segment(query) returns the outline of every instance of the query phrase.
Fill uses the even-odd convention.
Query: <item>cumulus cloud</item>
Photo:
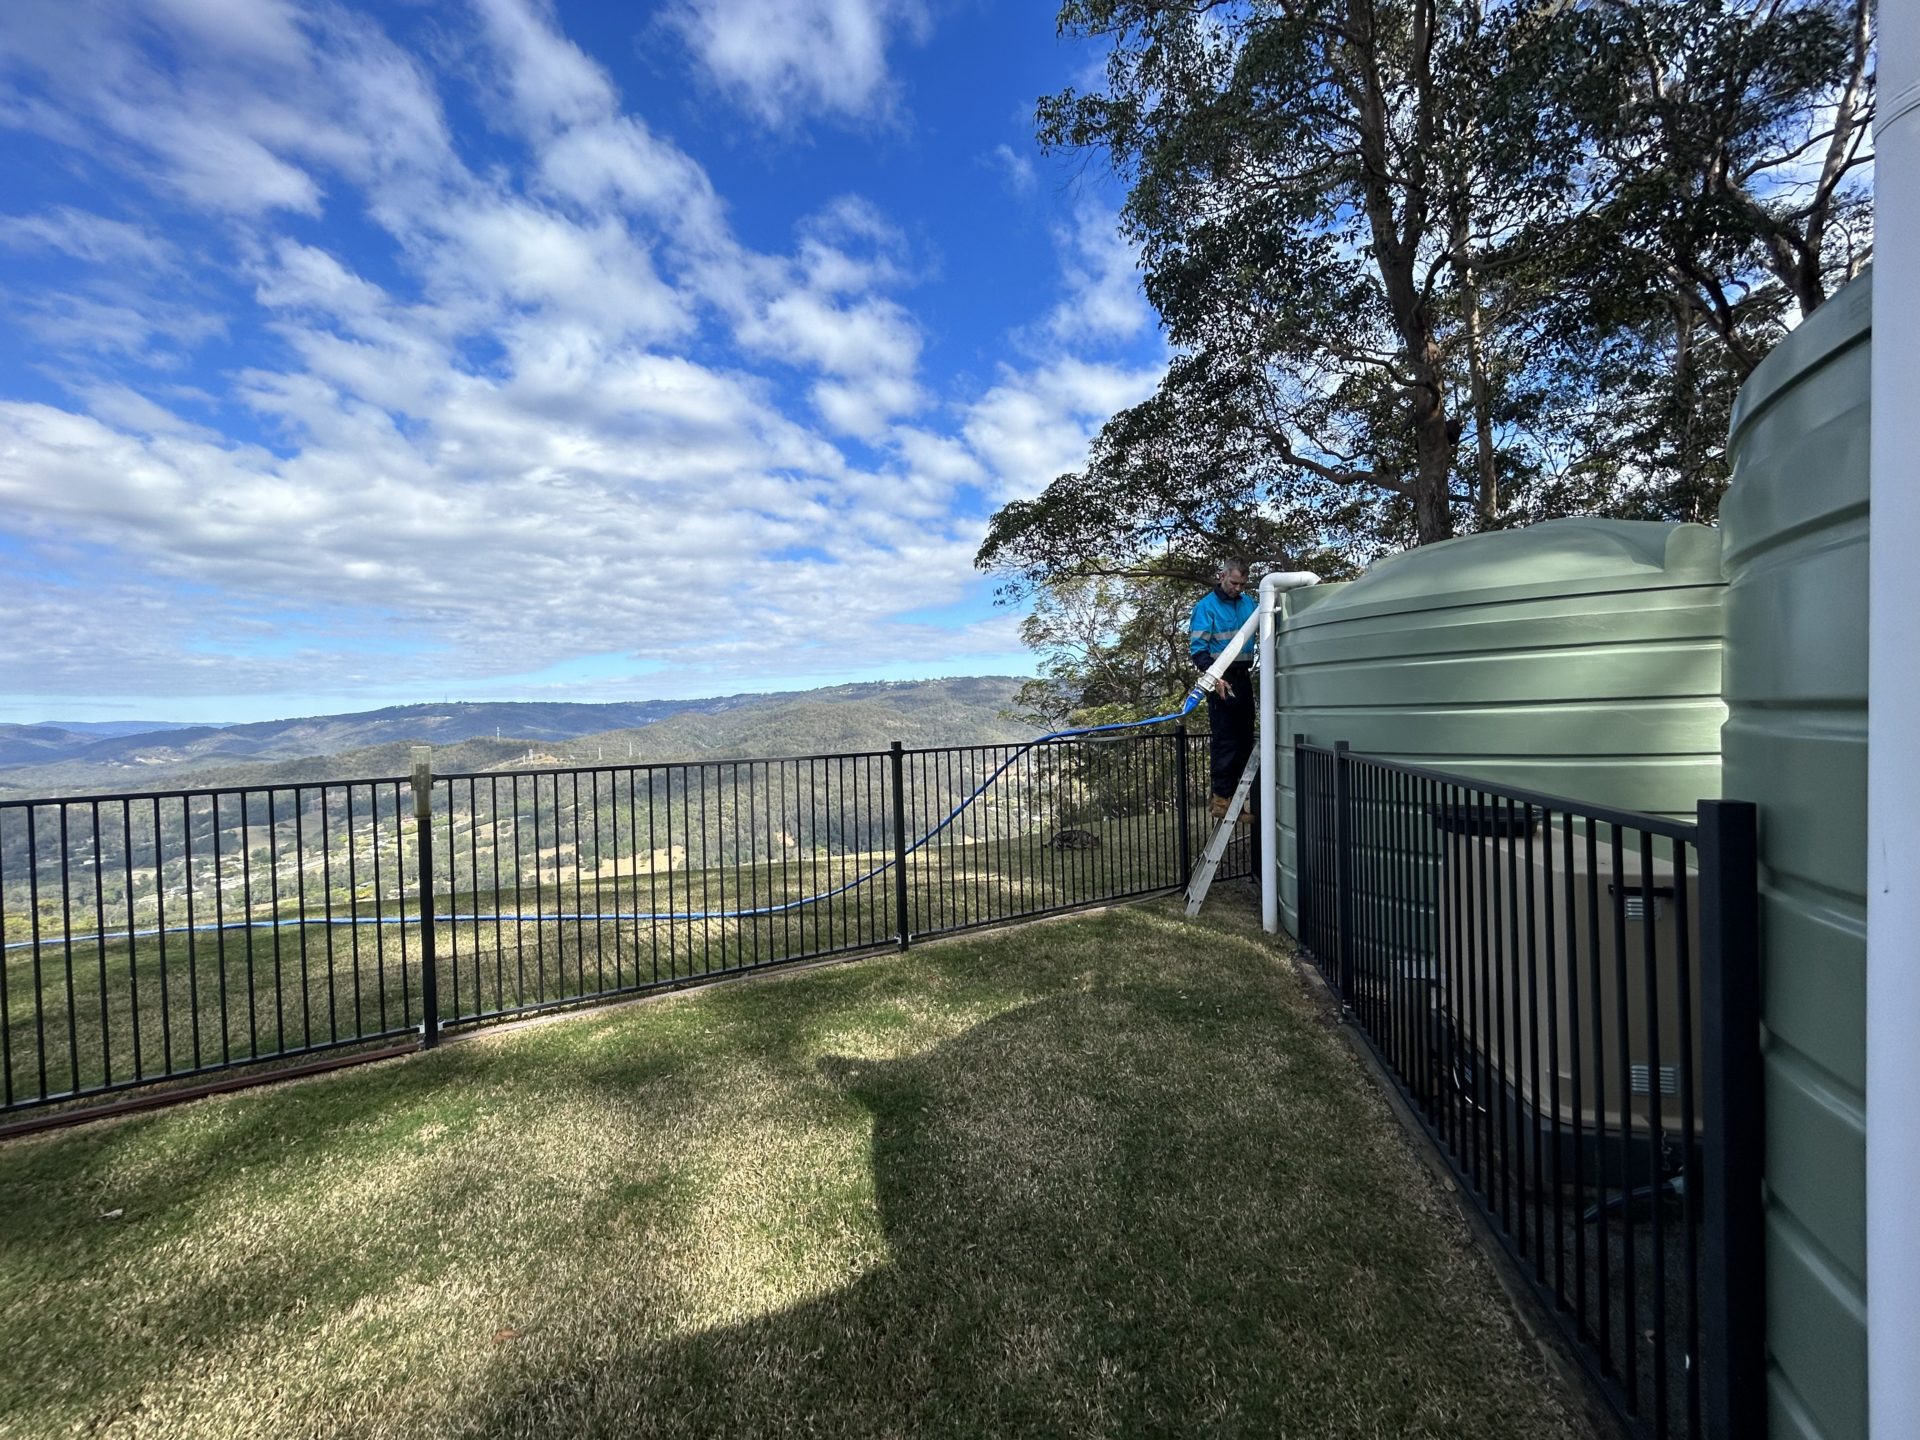
[[[0,396],[0,509],[21,562],[0,577],[12,652],[37,693],[346,688],[368,683],[366,658],[340,634],[379,638],[398,680],[536,674],[560,658],[618,652],[739,683],[879,655],[932,662],[1011,649],[1009,621],[956,630],[910,616],[975,594],[980,498],[1030,493],[1080,462],[1099,421],[1152,388],[1152,373],[1072,353],[1126,336],[1120,259],[1085,220],[1063,241],[1064,285],[1086,323],[1038,323],[1052,350],[1026,369],[1004,367],[970,403],[943,406],[921,372],[928,339],[909,302],[926,266],[906,237],[871,201],[847,194],[818,207],[771,250],[744,243],[704,167],[635,113],[540,0],[474,0],[451,73],[436,73],[350,10],[258,0],[102,0],[85,11],[26,0],[0,8],[0,83],[26,78],[0,109],[0,121],[83,151],[127,201],[0,216],[0,247],[102,271],[12,301],[16,320],[65,359],[71,407]],[[839,0],[756,7],[731,0],[676,12],[696,51],[726,57],[732,27],[760,24],[767,54],[713,73],[769,122],[807,112],[873,118],[889,105],[888,46],[924,33],[920,7]],[[449,131],[443,85],[478,85],[519,152],[470,168]],[[199,375],[219,400],[150,374],[223,337],[241,357]],[[724,604],[689,604],[712,591],[715,556],[732,576]],[[192,225],[192,244],[161,239],[156,213]],[[351,251],[311,217],[352,221]],[[94,645],[72,643],[83,594]],[[206,423],[217,413],[250,421],[218,435]]]
[[[707,77],[738,106],[770,128],[818,115],[853,121],[892,118],[897,89],[888,69],[887,50],[899,38],[915,44],[925,40],[931,22],[921,0],[681,0],[667,11],[667,23],[684,41]]]
[[[1084,465],[1091,441],[1107,417],[1150,396],[1161,374],[1159,367],[1137,368],[1064,359],[1028,372],[1004,368],[1000,381],[967,409],[962,428],[969,446],[993,475],[1002,498],[1032,496],[1061,474]]]
[[[1064,343],[1128,341],[1150,325],[1154,316],[1143,295],[1135,250],[1120,230],[1118,215],[1095,204],[1080,205],[1071,228],[1056,231],[1055,242],[1061,253],[1067,294],[1047,317],[1046,328],[1051,337]]]
[[[175,261],[173,246],[145,227],[67,206],[59,206],[38,214],[0,216],[0,246],[27,252],[51,253],[96,265],[125,264],[153,268],[169,268]]]

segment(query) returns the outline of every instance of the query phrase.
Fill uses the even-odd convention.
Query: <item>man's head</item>
[[[1243,563],[1237,560],[1228,559],[1221,562],[1217,572],[1217,584],[1222,591],[1231,598],[1237,598],[1245,587],[1247,579],[1247,572]]]

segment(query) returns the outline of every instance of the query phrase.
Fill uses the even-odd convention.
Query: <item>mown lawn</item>
[[[1575,1437],[1586,1434],[1506,1308],[1486,1266],[1358,1067],[1235,895],[1193,924],[1162,903],[919,946],[911,952],[479,1036],[406,1060],[0,1146],[0,1434],[165,1436],[1138,1435]]]

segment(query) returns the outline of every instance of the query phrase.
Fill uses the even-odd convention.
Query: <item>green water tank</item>
[[[1569,518],[1425,546],[1378,561],[1358,581],[1291,592],[1277,626],[1282,790],[1279,807],[1282,922],[1296,932],[1296,863],[1290,741],[1295,732],[1322,746],[1343,739],[1356,751],[1604,805],[1691,819],[1697,800],[1720,795],[1722,580],[1720,536],[1706,526]]]
[[[1865,276],[1844,288],[1786,339],[1751,376],[1738,398],[1728,443],[1734,478],[1721,510],[1727,579],[1725,682],[1729,713],[1723,734],[1725,793],[1759,803],[1767,1128],[1767,1279],[1770,1413],[1773,1438],[1866,1436],[1865,1003],[1870,287]]]

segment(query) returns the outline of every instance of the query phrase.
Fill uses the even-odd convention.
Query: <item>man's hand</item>
[[[1214,682],[1214,693],[1224,699],[1231,699],[1233,694],[1232,688],[1224,675],[1216,678]]]

